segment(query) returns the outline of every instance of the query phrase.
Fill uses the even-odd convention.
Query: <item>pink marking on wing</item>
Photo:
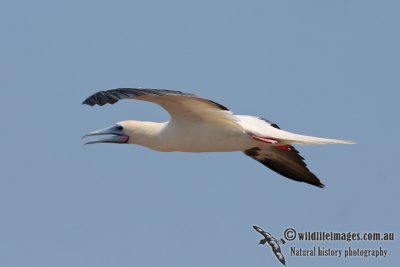
[[[252,138],[259,141],[271,144],[277,144],[280,143],[276,140],[269,138],[261,137],[253,135],[251,135]]]

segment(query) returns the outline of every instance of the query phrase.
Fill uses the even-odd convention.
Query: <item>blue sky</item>
[[[257,246],[259,235],[250,227],[255,223],[280,238],[287,226],[304,231],[399,232],[398,164],[400,40],[398,32],[400,3],[393,1],[173,1],[1,1],[0,6],[0,65],[2,96],[0,111],[2,130],[0,141],[1,176],[0,183],[0,266],[279,266],[269,248]],[[286,179],[239,153],[159,153],[141,147],[124,145],[105,145],[83,146],[80,137],[87,132],[127,119],[163,121],[169,118],[159,106],[128,100],[102,107],[82,106],[81,102],[93,92],[116,87],[150,87],[182,90],[206,97],[225,105],[236,113],[261,116],[278,123],[283,129],[311,135],[356,140],[358,145],[298,146],[308,165],[327,187],[321,189]],[[281,247],[289,266],[309,266],[313,264],[328,266],[392,266],[399,263],[399,242],[289,242]],[[386,259],[290,257],[290,246],[306,248],[313,245],[329,247],[377,248],[381,246],[390,252]]]

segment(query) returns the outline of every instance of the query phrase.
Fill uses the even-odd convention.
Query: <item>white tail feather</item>
[[[343,140],[324,138],[317,137],[304,135],[296,134],[279,129],[274,129],[271,134],[270,138],[276,138],[282,141],[281,142],[281,143],[290,144],[354,144],[355,142],[348,140]]]
[[[286,137],[279,139],[285,142],[283,143],[294,144],[354,144],[355,142],[348,140],[340,140],[336,139],[322,138],[310,136],[294,134],[289,133],[287,137]]]
[[[247,132],[253,134],[257,136],[280,140],[279,144],[354,144],[354,141],[322,138],[304,135],[298,134],[293,133],[279,129],[273,126],[269,123],[263,120],[256,117],[244,115],[234,115],[239,119],[239,123],[243,128]]]

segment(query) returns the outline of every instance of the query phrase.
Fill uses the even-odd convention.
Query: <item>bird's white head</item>
[[[163,127],[165,123],[145,122],[142,121],[126,120],[117,123],[107,128],[91,132],[83,136],[82,139],[88,137],[102,135],[107,135],[107,137],[97,140],[89,141],[84,144],[106,143],[129,144],[135,144],[142,145],[147,147],[152,148],[157,150],[160,142],[158,139],[158,134]]]
[[[131,143],[132,127],[129,122],[130,121],[123,121],[115,124],[107,128],[102,129],[91,132],[82,136],[82,139],[87,137],[94,136],[103,135],[107,135],[107,137],[97,140],[89,141],[84,144],[106,143],[113,143],[122,144]]]

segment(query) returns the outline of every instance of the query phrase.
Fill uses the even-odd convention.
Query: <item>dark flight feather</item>
[[[325,187],[316,176],[308,169],[303,157],[299,153],[293,146],[289,145],[284,148],[280,148],[279,146],[262,145],[257,147],[256,147],[243,151],[246,155],[256,160],[265,166],[278,173],[286,177],[296,181],[303,182],[322,188]]]
[[[230,110],[222,105],[218,103],[189,93],[185,93],[180,91],[159,89],[139,88],[118,88],[104,91],[100,91],[88,97],[82,104],[93,106],[97,104],[101,106],[107,104],[113,104],[120,100],[132,98],[133,99],[138,98],[139,100],[141,96],[157,96],[161,97],[166,96],[181,96],[196,99],[210,103],[215,106],[222,110]]]

